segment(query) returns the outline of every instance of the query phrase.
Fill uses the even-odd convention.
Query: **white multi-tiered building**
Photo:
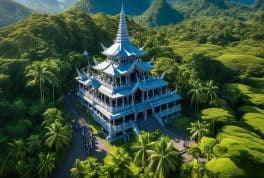
[[[107,139],[111,141],[128,136],[132,133],[136,134],[140,133],[137,125],[147,120],[157,120],[162,127],[170,120],[175,118],[182,109],[178,101],[182,98],[174,91],[169,91],[167,82],[163,80],[163,76],[159,77],[155,77],[151,76],[150,72],[153,68],[153,61],[143,62],[140,58],[144,53],[142,48],[139,49],[132,44],[129,38],[127,28],[124,9],[121,9],[119,27],[116,39],[113,45],[108,48],[103,47],[103,53],[107,58],[105,61],[100,63],[94,60],[95,64],[94,69],[98,71],[99,75],[93,76],[88,73],[78,71],[78,76],[76,79],[79,83],[79,88],[78,95],[81,99],[81,103],[90,110],[94,117],[95,121],[101,125],[103,133],[106,135]]]

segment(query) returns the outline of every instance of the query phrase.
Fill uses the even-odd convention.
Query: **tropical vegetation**
[[[264,88],[263,17],[263,1],[259,0],[251,6],[243,6],[226,1],[204,0],[192,0],[184,1],[180,0],[175,3],[170,3],[169,8],[184,15],[179,23],[149,28],[146,22],[142,25],[136,23],[137,17],[127,17],[127,21],[131,40],[138,46],[144,46],[145,54],[141,60],[149,61],[153,57],[155,66],[152,72],[156,77],[164,74],[164,79],[170,83],[170,90],[176,90],[182,97],[181,105],[183,109],[181,117],[176,119],[171,125],[177,129],[188,130],[193,143],[186,152],[180,152],[175,149],[173,142],[159,133],[143,133],[126,143],[114,143],[109,146],[116,147],[106,157],[102,163],[94,158],[90,157],[85,160],[76,160],[75,164],[71,171],[72,177],[214,177],[263,177],[264,154],[263,139]],[[71,9],[60,14],[34,14],[25,20],[0,29],[0,119],[0,177],[47,177],[51,175],[64,157],[71,141],[71,130],[69,126],[69,120],[64,105],[66,94],[68,90],[76,87],[74,81],[76,67],[86,71],[92,55],[102,59],[100,44],[109,45],[114,38],[118,25],[118,16],[111,16],[104,14],[90,14],[75,9]],[[152,17],[160,20],[159,3],[156,7],[144,14],[148,23]],[[188,162],[182,158],[183,153],[189,155],[193,159]],[[81,55],[85,49],[89,52],[89,57]],[[92,125],[93,130],[101,131],[96,126]]]

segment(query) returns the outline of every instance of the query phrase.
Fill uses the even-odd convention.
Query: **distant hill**
[[[7,25],[12,24],[23,19],[24,19],[32,14],[32,10],[18,3],[13,1],[14,0],[0,0],[0,28]]]
[[[59,12],[63,11],[67,9],[73,5],[80,0],[14,0],[30,8],[40,12]]]
[[[185,15],[190,16],[205,15],[209,16],[213,16],[220,15],[224,10],[228,9],[228,5],[225,2],[225,0],[177,0],[175,5],[185,12]]]
[[[242,4],[249,5],[253,4],[257,1],[255,0],[228,0],[228,1]]]
[[[142,24],[146,24],[150,26],[156,26],[165,25],[174,24],[182,20],[183,19],[183,15],[177,11],[178,10],[172,8],[167,2],[166,0],[154,0],[152,4],[147,11],[145,11],[142,15],[135,18],[137,22],[141,23]]]
[[[260,10],[264,10],[264,0],[257,0],[254,6],[254,8]]]
[[[225,9],[227,8],[227,6],[224,1],[225,0],[194,0],[192,4],[194,9],[195,9],[196,12],[201,11],[206,9],[206,10],[210,8],[214,8]]]
[[[122,1],[120,0],[80,0],[80,1],[76,3],[75,7],[79,9],[83,10],[90,13],[107,13],[105,14],[115,15],[119,13],[120,12],[121,4]],[[149,1],[145,0],[123,0],[126,13],[126,14],[134,16],[142,14],[150,5]]]

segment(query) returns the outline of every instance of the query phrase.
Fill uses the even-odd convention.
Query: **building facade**
[[[81,72],[77,69],[78,77],[75,77],[79,84],[79,89],[77,94],[80,98],[81,102],[92,114],[96,122],[100,124],[103,132],[106,136],[108,140],[113,141],[117,139],[127,137],[131,134],[137,134],[140,132],[137,125],[146,120],[151,119],[156,120],[162,127],[177,116],[179,115],[181,108],[179,101],[181,98],[176,91],[170,91],[168,88],[168,83],[163,80],[164,74],[159,77],[153,77],[150,72],[153,68],[153,59],[146,63],[139,58],[144,54],[143,48],[138,48],[132,44],[129,38],[124,9],[122,8],[120,15],[119,27],[116,39],[113,45],[107,48],[102,45],[103,51],[102,53],[106,56],[106,60],[103,62],[97,62],[94,57],[94,64],[93,68],[98,72],[98,75],[90,75],[89,72]]]

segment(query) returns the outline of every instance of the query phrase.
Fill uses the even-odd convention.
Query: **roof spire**
[[[126,16],[125,14],[123,1],[122,0],[122,5],[120,15],[119,26],[116,39],[116,43],[120,43],[122,44],[126,43],[130,43],[130,41],[127,28],[126,20]]]

